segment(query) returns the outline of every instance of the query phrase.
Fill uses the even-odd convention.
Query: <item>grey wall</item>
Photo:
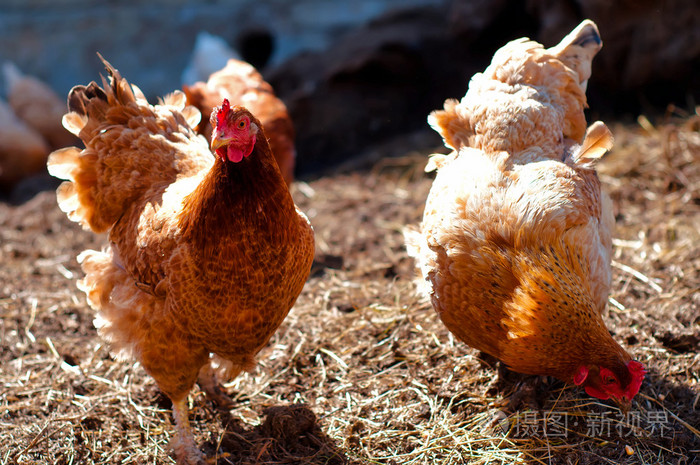
[[[394,8],[430,4],[444,4],[447,0],[237,0],[233,1],[219,0],[200,1],[186,0],[124,1],[92,0],[0,0],[0,61],[11,60],[23,71],[35,75],[50,84],[60,94],[64,96],[73,85],[94,80],[103,69],[95,54],[98,50],[131,81],[138,84],[148,96],[160,95],[180,87],[180,75],[188,62],[196,34],[202,30],[221,36],[233,45],[238,36],[251,28],[264,27],[275,35],[277,47],[271,59],[271,64],[278,64],[302,50],[323,50],[341,34]],[[2,85],[0,95],[5,93]]]

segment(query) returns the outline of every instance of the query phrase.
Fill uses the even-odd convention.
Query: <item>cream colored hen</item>
[[[47,157],[50,151],[48,146],[40,134],[27,125],[17,117],[8,104],[0,100],[0,192],[9,192],[21,180],[26,177],[39,172],[44,169]]]
[[[591,73],[591,61],[602,45],[596,25],[585,20],[556,46],[548,49],[528,39],[515,40],[497,51],[489,68],[473,77],[462,101],[448,100],[443,110],[433,112],[428,119],[454,153],[432,157],[430,167],[439,169],[426,204],[420,232],[407,232],[408,251],[416,258],[434,308],[450,331],[469,345],[498,358],[510,368],[521,373],[547,375],[582,386],[590,395],[627,405],[640,388],[645,370],[611,337],[602,318],[611,282],[611,232],[614,222],[609,198],[603,193],[594,166],[612,144],[612,135],[601,121],[587,129],[583,111],[586,105],[585,88]]]

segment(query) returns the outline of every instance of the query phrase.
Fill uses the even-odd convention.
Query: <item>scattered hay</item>
[[[601,179],[614,200],[617,223],[613,290],[607,323],[617,339],[648,367],[649,374],[629,416],[555,380],[545,379],[538,392],[539,407],[508,411],[508,398],[527,377],[511,374],[501,380],[497,367],[451,336],[413,286],[413,264],[405,254],[401,232],[404,225],[418,223],[431,181],[422,171],[426,153],[378,161],[370,171],[335,175],[297,186],[294,197],[316,227],[318,251],[312,276],[289,317],[259,356],[259,368],[225,385],[238,404],[231,412],[218,412],[196,387],[190,395],[190,414],[198,443],[214,464],[447,464],[692,463],[700,453],[700,295],[700,116],[694,115],[655,126],[642,118],[638,127],[615,127],[616,149],[601,163]],[[139,366],[115,362],[92,328],[93,316],[74,284],[81,273],[74,257],[85,247],[99,247],[102,241],[66,220],[50,191],[19,207],[0,204],[0,439],[0,465],[21,464],[172,463],[168,445],[173,431],[169,402]]]

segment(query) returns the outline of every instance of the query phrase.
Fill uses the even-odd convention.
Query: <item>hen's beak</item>
[[[613,397],[612,399],[614,402],[625,416],[627,415],[631,408],[631,404],[632,404],[631,400],[630,400],[625,397],[619,398]]]
[[[212,134],[211,147],[213,151],[230,144],[232,142],[232,138],[227,137],[223,135],[215,128]]]

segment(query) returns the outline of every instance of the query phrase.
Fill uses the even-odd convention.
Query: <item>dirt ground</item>
[[[260,355],[256,370],[224,385],[238,405],[229,412],[218,411],[197,387],[190,392],[190,413],[197,442],[213,464],[446,464],[474,463],[599,464],[700,463],[700,116],[685,116],[652,126],[644,117],[634,126],[610,125],[617,138],[615,148],[601,164],[601,180],[614,201],[617,225],[613,269],[614,281],[606,323],[616,339],[649,371],[631,412],[625,417],[613,406],[553,379],[540,379],[535,404],[508,408],[510,396],[527,377],[499,371],[499,366],[452,337],[439,321],[427,300],[416,293],[413,266],[403,247],[402,227],[418,223],[432,179],[422,170],[430,150],[412,151],[410,139],[397,142],[392,151],[403,156],[381,159],[367,168],[333,174],[294,186],[294,198],[311,219],[317,234],[317,258],[309,281],[286,321]],[[82,275],[75,258],[84,248],[99,248],[105,241],[71,223],[57,207],[53,191],[43,191],[22,205],[0,204],[0,464],[140,464],[173,463],[168,445],[173,430],[169,402],[139,365],[115,361],[93,327],[93,314],[75,283]]]

